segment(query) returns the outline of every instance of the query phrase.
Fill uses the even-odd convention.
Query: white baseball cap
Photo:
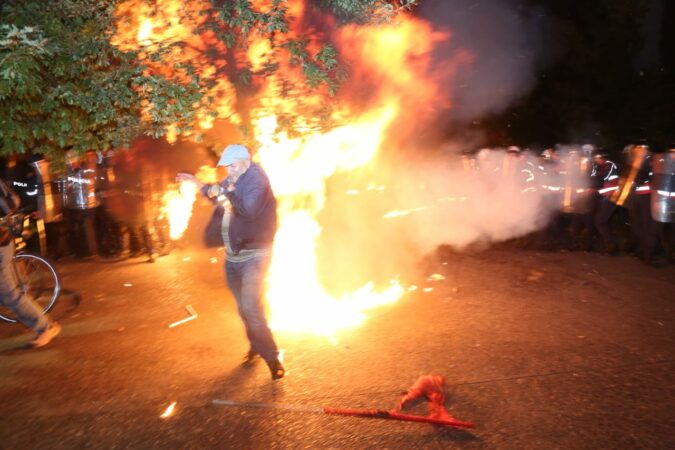
[[[250,153],[248,149],[244,146],[240,144],[232,144],[225,147],[217,164],[219,166],[228,166],[232,164],[239,159],[250,159]]]

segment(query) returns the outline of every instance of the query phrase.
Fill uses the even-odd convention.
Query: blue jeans
[[[261,355],[264,360],[270,362],[278,359],[278,350],[265,317],[263,304],[264,278],[270,262],[270,256],[260,256],[244,262],[225,262],[225,269],[228,286],[236,300],[239,314],[242,320],[251,349]]]
[[[18,321],[39,333],[48,328],[49,322],[39,307],[33,301],[29,296],[24,293],[19,284],[13,261],[15,249],[12,242],[4,246],[0,246],[0,305],[9,309],[15,314]]]

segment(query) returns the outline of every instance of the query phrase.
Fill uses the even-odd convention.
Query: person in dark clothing
[[[650,261],[658,236],[658,230],[657,223],[652,219],[651,212],[651,181],[652,159],[651,154],[647,151],[645,155],[638,161],[628,161],[635,166],[636,174],[631,187],[631,191],[627,201],[627,206],[629,213],[631,227],[633,238],[635,242],[634,253],[642,258],[646,263]]]
[[[675,240],[675,144],[667,152],[656,154],[653,160],[653,175],[650,182],[651,198],[651,209],[652,217],[656,223],[656,233],[660,239],[656,241],[655,245],[648,249],[647,261],[652,264],[656,262],[650,258],[656,256],[657,245],[661,244],[667,263],[674,263],[673,253]]]
[[[618,207],[610,199],[614,192],[618,190],[618,179],[619,181],[618,169],[615,163],[607,159],[606,155],[602,153],[597,153],[594,157],[594,166],[591,175],[591,185],[597,192],[593,201],[595,206],[594,225],[603,242],[605,252],[614,255],[618,253],[618,247],[609,227],[609,222]]]
[[[80,259],[91,259],[98,255],[98,243],[96,238],[95,221],[97,208],[100,204],[97,191],[97,170],[85,167],[77,153],[71,150],[66,154],[68,168],[65,186],[65,214],[67,226],[71,236],[71,247]]]
[[[271,261],[272,247],[277,226],[276,208],[277,204],[267,176],[262,168],[251,161],[248,149],[241,145],[229,145],[224,150],[217,165],[227,168],[228,176],[222,183],[202,186],[202,193],[209,197],[222,199],[225,203],[221,230],[226,253],[225,271],[229,288],[236,300],[239,314],[243,322],[250,347],[245,359],[248,363],[259,355],[265,360],[270,370],[273,381],[283,377],[286,371],[279,359],[278,349],[265,317],[263,304],[264,280]]]
[[[117,214],[122,229],[126,231],[129,239],[128,246],[128,254],[121,256],[135,258],[145,253],[149,257],[146,261],[151,263],[155,261],[153,242],[148,215],[149,190],[147,183],[147,176],[144,176],[143,168],[137,156],[128,151],[118,153],[118,161],[115,168],[116,178],[116,185],[119,191],[120,210]]]

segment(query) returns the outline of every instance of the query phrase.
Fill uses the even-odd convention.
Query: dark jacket
[[[232,206],[232,213],[229,226],[229,238],[233,253],[236,254],[243,249],[262,248],[271,247],[273,242],[277,227],[277,203],[271,188],[268,177],[259,165],[253,163],[239,178],[235,184],[235,189],[231,192],[225,191],[229,182],[225,181],[221,184]]]

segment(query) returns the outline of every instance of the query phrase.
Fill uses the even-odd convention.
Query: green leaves
[[[321,7],[332,12],[337,18],[343,22],[368,23],[382,23],[390,21],[394,18],[400,9],[411,10],[417,5],[419,0],[400,0],[396,1],[378,0],[321,0],[319,3]]]
[[[141,133],[163,136],[169,124],[186,124],[194,118],[194,104],[202,98],[194,75],[193,82],[184,83],[157,75],[147,78],[135,52],[123,52],[111,45],[109,37],[113,24],[114,3],[91,0],[55,0],[48,2],[13,2],[0,10],[0,142],[0,155],[37,151],[59,159],[64,148],[72,147],[77,150],[100,149],[125,145]],[[143,104],[150,105],[148,117],[142,115]],[[167,48],[159,48],[157,53],[166,52]],[[161,61],[161,54],[154,58]]]
[[[208,43],[201,47],[189,42],[158,42],[133,50],[114,47],[110,41],[116,29],[130,26],[133,19],[115,16],[116,7],[125,0],[51,0],[47,2],[5,2],[0,5],[0,155],[33,150],[58,158],[66,146],[81,150],[122,146],[141,133],[161,138],[170,129],[194,139],[201,138],[196,124],[199,119],[220,117],[216,109],[230,115],[229,107],[254,108],[266,82],[276,89],[264,92],[279,118],[279,127],[290,131],[314,127],[329,128],[334,97],[348,74],[337,51],[323,35],[299,30],[289,33],[293,21],[286,0],[273,0],[258,8],[249,0],[212,0],[208,9],[190,9],[188,1],[182,5],[180,20],[197,34],[208,35]],[[322,7],[335,13],[341,22],[378,22],[391,17],[401,8],[411,7],[416,1],[350,0],[323,0],[307,3],[306,8]],[[258,61],[249,60],[247,52],[261,41],[267,44]],[[238,111],[242,129],[251,129],[249,111]],[[188,47],[197,60],[175,61]],[[207,75],[201,76],[197,66],[201,60],[211,65]],[[224,106],[218,100],[218,95],[237,96]],[[281,103],[279,99],[291,101],[292,108]]]

